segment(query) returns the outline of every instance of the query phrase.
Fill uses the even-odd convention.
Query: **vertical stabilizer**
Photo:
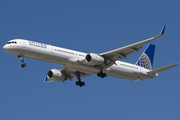
[[[146,69],[152,70],[153,64],[154,55],[155,51],[155,45],[151,44],[149,44],[145,50],[136,63],[136,65],[137,65]]]

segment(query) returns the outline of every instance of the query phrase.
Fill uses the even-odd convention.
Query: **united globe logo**
[[[148,56],[144,53],[143,53],[138,61],[137,61],[136,65],[140,66],[147,69],[152,70],[152,67],[151,62]]]

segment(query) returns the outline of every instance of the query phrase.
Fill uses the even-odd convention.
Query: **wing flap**
[[[123,55],[127,56],[126,57],[134,53],[139,51],[139,50],[143,49],[143,46],[140,46],[133,49],[130,49],[124,52]],[[124,59],[122,57],[119,59]]]

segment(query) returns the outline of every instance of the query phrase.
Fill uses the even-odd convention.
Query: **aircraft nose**
[[[4,52],[7,48],[7,45],[4,45],[3,48]]]
[[[9,49],[9,48],[7,44],[3,46],[3,49],[6,53]]]

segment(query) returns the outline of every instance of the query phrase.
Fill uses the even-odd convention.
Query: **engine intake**
[[[105,61],[105,59],[99,55],[94,53],[89,53],[91,54],[87,54],[85,58],[85,61],[90,64],[93,65],[103,65]]]

